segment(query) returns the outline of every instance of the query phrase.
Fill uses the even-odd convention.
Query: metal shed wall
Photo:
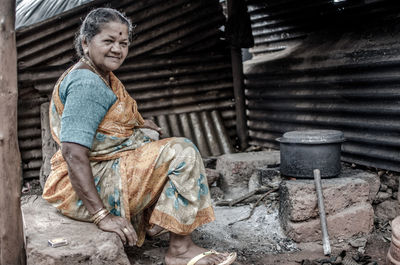
[[[249,1],[249,3],[265,4],[271,2],[271,6],[276,6],[275,13],[269,13],[267,8],[253,12],[253,33],[259,34],[257,44],[253,51],[256,56],[245,64],[246,86],[246,101],[250,140],[250,144],[276,148],[280,148],[275,138],[280,137],[285,131],[323,128],[343,130],[347,140],[342,147],[342,160],[389,170],[400,171],[400,46],[399,21],[398,17],[400,4],[392,1],[359,1],[344,1],[353,6],[337,10],[341,14],[329,13],[329,19],[321,15],[325,9],[320,9],[301,23],[296,18],[305,18],[304,12],[309,11],[304,6],[300,7],[292,1]],[[275,30],[285,32],[283,25],[291,25],[291,33],[278,36],[275,43],[267,35]],[[289,43],[288,35],[303,37]],[[328,5],[328,1],[318,1],[318,5]],[[274,46],[280,49],[266,49]],[[315,1],[311,5],[317,5]]]
[[[205,0],[197,1],[183,0],[109,1],[99,0],[69,11],[61,15],[21,30],[17,31],[17,44],[19,73],[19,138],[25,178],[38,177],[41,164],[40,104],[49,101],[52,89],[58,77],[76,59],[73,47],[73,39],[82,18],[92,7],[102,6],[106,3],[125,12],[137,26],[135,30],[135,37],[126,61],[116,74],[124,84],[129,92],[137,101],[142,115],[147,117],[218,110],[221,115],[225,126],[231,138],[235,138],[235,121],[230,54],[226,43],[222,39],[221,27],[225,21],[218,0]],[[196,114],[188,117],[198,117]]]

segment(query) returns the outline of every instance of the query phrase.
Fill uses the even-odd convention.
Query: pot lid
[[[343,132],[336,130],[307,130],[303,131],[292,131],[284,133],[283,137],[279,139],[280,142],[285,143],[293,143],[312,144],[335,143],[343,142],[345,140]]]

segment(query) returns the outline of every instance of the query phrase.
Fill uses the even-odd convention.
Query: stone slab
[[[66,217],[57,212],[57,210],[40,197],[36,196],[26,196],[22,198],[22,210],[24,218],[25,235],[26,239],[27,265],[62,265],[66,264],[73,265],[77,264],[84,265],[130,265],[129,261],[120,238],[116,234],[104,232],[91,223],[76,221]],[[48,246],[48,240],[61,237],[67,239],[70,243],[66,246],[54,248]]]
[[[216,170],[221,174],[220,182],[220,186],[223,191],[229,194],[230,193],[247,192],[248,184],[249,179],[254,171],[258,168],[278,165],[280,162],[280,151],[261,151],[259,152],[238,153],[232,154],[227,154],[220,156],[217,160],[216,166]]]
[[[302,180],[289,180],[281,182],[280,191],[280,220],[286,219],[297,222],[301,221],[305,221],[319,216],[318,207],[317,196],[313,179],[306,180]],[[367,202],[369,198],[369,183],[363,179],[350,177],[344,178],[323,179],[321,180],[325,209],[327,215],[333,214],[353,205],[359,203]]]
[[[327,222],[328,232],[330,240],[348,239],[356,235],[366,235],[372,232],[374,212],[372,206],[368,203],[363,203],[344,209],[344,210],[333,215],[327,216]],[[287,236],[296,242],[304,242],[321,241],[322,239],[320,219],[318,218],[302,222],[296,222],[281,220],[282,226]]]

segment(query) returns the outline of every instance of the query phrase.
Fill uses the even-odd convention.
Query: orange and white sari
[[[109,110],[97,129],[90,154],[90,160],[94,181],[99,195],[106,207],[112,214],[122,216],[131,221],[135,228],[139,239],[137,245],[143,245],[146,230],[152,223],[178,234],[190,234],[196,227],[214,220],[214,213],[211,205],[210,194],[200,153],[192,142],[185,138],[170,138],[154,141],[145,136],[138,127],[143,124],[143,119],[138,111],[136,101],[131,98],[118,78],[111,73],[110,79],[113,92],[118,98]],[[65,215],[78,220],[89,221],[91,216],[73,189],[69,179],[67,165],[59,150],[51,159],[51,172],[46,182],[43,193],[43,198],[56,207]],[[59,85],[72,68],[70,68],[60,78],[55,86],[50,106],[50,123],[52,135],[56,142],[60,144],[61,117],[64,107],[59,96]]]

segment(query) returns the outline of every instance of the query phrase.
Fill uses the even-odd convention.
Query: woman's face
[[[93,37],[88,44],[85,39],[82,41],[82,45],[85,55],[89,57],[99,71],[103,74],[113,71],[119,68],[125,59],[128,53],[129,40],[128,31],[128,26],[124,24],[117,22],[110,22],[102,26],[102,30],[98,34]]]

